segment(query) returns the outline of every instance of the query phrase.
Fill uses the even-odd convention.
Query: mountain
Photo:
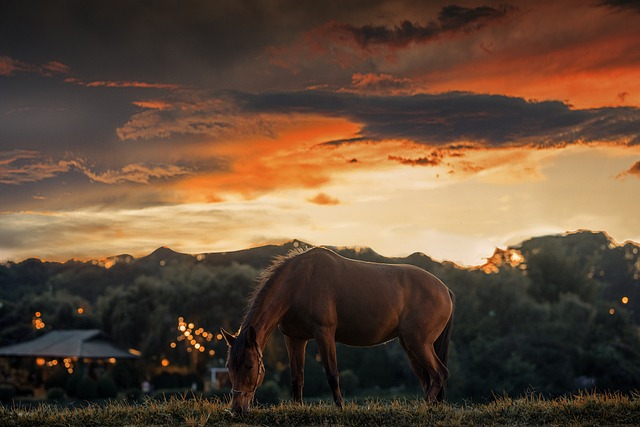
[[[126,285],[141,276],[160,276],[163,267],[174,265],[194,266],[198,264],[209,267],[226,266],[234,264],[247,265],[257,270],[267,267],[275,257],[285,255],[294,250],[306,248],[312,246],[300,240],[293,240],[280,245],[268,245],[236,251],[209,253],[195,255],[176,252],[168,247],[160,247],[148,255],[138,258],[126,254],[85,262],[75,260],[64,263],[46,262],[36,259],[28,259],[18,263],[10,262],[0,265],[0,301],[15,301],[28,293],[37,293],[62,287],[93,302],[109,287]],[[542,254],[567,260],[582,269],[588,269],[589,276],[607,284],[607,296],[612,298],[629,293],[640,298],[640,246],[632,241],[619,246],[605,233],[582,230],[571,233],[536,237],[505,249],[497,249],[482,267],[464,268],[448,262],[440,263],[421,253],[414,253],[406,257],[386,257],[367,247],[328,247],[346,257],[373,262],[412,264],[436,273],[454,270],[478,270],[488,273],[496,273],[506,268],[528,269],[528,261]]]

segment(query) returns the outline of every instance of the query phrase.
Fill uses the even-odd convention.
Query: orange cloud
[[[640,161],[638,161],[632,165],[629,169],[623,172],[616,176],[616,178],[620,179],[629,176],[635,176],[639,178],[640,178]]]
[[[172,104],[164,101],[158,100],[146,100],[144,101],[136,101],[132,102],[132,104],[145,109],[160,110],[167,110],[173,108]]]
[[[309,202],[320,205],[337,205],[341,203],[339,199],[330,196],[325,193],[318,193],[317,195],[312,198],[307,199]]]

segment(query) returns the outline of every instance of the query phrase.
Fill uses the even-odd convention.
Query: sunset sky
[[[617,242],[640,241],[640,2],[623,0],[543,1],[306,1],[290,0],[20,1],[0,0],[0,262],[35,257],[50,260],[101,258],[124,253],[143,256],[162,245],[187,253],[230,251],[297,238],[318,245],[369,246],[386,256],[404,256],[416,251],[467,266],[481,264],[494,250],[534,236],[584,229],[607,231]]]

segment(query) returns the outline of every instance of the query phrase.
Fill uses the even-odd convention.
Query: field
[[[487,404],[443,404],[432,406],[413,400],[396,400],[392,401],[370,400],[348,403],[342,411],[327,403],[318,403],[299,405],[287,403],[269,407],[255,408],[245,417],[232,416],[227,410],[227,403],[219,400],[210,401],[202,399],[174,398],[160,402],[152,400],[136,405],[118,402],[74,408],[61,407],[47,404],[28,409],[17,406],[0,407],[0,426],[32,426],[36,425],[59,426],[205,426],[279,425],[344,426],[376,425],[393,426],[418,425],[451,426],[470,425],[511,425],[515,426],[534,425],[640,425],[640,395],[625,396],[618,394],[583,394],[551,400],[533,396],[518,398],[500,397]]]

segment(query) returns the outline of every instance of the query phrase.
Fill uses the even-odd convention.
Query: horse
[[[420,381],[426,402],[438,402],[444,399],[444,393],[449,372],[446,366],[455,304],[454,294],[435,276],[420,268],[410,265],[373,263],[345,258],[326,248],[314,247],[275,260],[263,273],[249,302],[239,331],[235,335],[220,329],[228,345],[227,365],[232,386],[231,409],[233,413],[246,414],[256,390],[262,383],[265,373],[262,353],[271,334],[277,326],[283,332],[290,363],[293,400],[301,403],[304,378],[305,350],[308,341],[315,338],[335,404],[342,408],[343,399],[340,391],[336,349],[336,341],[351,346],[366,347],[382,344],[397,338],[408,357],[413,371]]]

